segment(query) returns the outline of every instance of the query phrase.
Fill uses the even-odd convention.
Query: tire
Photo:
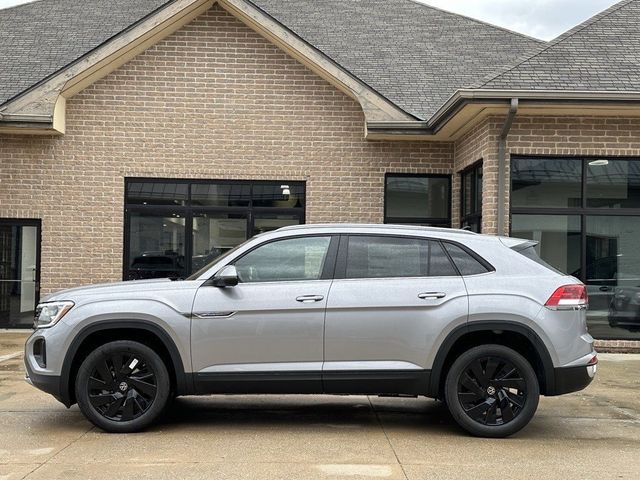
[[[449,410],[457,423],[465,430],[473,435],[481,437],[500,438],[512,435],[520,430],[530,422],[537,408],[540,394],[537,376],[528,361],[516,351],[501,345],[484,345],[470,349],[457,358],[447,373],[445,388],[445,396]]]
[[[77,402],[81,411],[90,422],[107,432],[120,433],[128,433],[140,431],[152,424],[163,412],[169,400],[171,388],[169,375],[165,364],[157,353],[145,345],[132,341],[113,341],[96,349],[83,360],[76,377],[75,390]]]

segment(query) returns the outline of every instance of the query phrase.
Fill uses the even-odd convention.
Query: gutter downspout
[[[505,120],[499,140],[498,155],[498,180],[497,231],[497,235],[505,235],[505,213],[506,169],[506,141],[519,108],[519,98],[512,98],[509,111]]]

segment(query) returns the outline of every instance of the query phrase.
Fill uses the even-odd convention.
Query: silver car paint
[[[143,319],[162,327],[176,344],[186,371],[216,371],[317,368],[326,361],[325,369],[401,368],[430,368],[437,350],[449,332],[466,321],[505,320],[525,324],[535,331],[547,347],[555,367],[586,364],[593,349],[593,340],[587,332],[585,311],[553,311],[542,306],[557,286],[578,282],[575,278],[559,275],[511,250],[499,238],[452,230],[380,225],[308,225],[287,228],[254,237],[228,257],[212,265],[195,280],[173,282],[166,280],[124,282],[69,289],[47,297],[42,301],[69,300],[76,302],[74,308],[53,328],[36,330],[27,343],[25,360],[35,372],[46,375],[60,375],[64,355],[74,337],[84,328],[101,321]],[[279,238],[320,233],[325,234],[369,233],[388,235],[406,235],[457,241],[475,251],[495,267],[496,271],[488,274],[451,279],[439,284],[437,279],[396,279],[387,281],[367,280],[364,287],[351,280],[303,282],[283,288],[283,284],[274,284],[272,289],[262,284],[263,293],[247,295],[253,287],[247,284],[229,288],[234,295],[202,284],[224,266],[261,242]],[[31,345],[39,337],[47,338],[47,369],[40,368],[33,358]],[[291,303],[291,299],[301,294],[320,294],[328,292],[321,305]],[[413,296],[422,291],[439,291],[447,289],[447,297],[430,304]],[[227,310],[239,311],[229,318],[191,319],[191,312],[223,312]],[[321,346],[325,301],[327,305],[327,344],[323,353]],[[221,302],[224,296],[247,300],[241,305]],[[402,286],[413,285],[405,293]],[[298,311],[290,318],[291,309]],[[293,345],[299,341],[303,348]]]
[[[325,324],[325,362],[340,362],[344,369],[359,370],[358,363],[364,361],[398,361],[416,365],[426,369],[430,368],[436,342],[443,332],[449,333],[454,328],[465,323],[468,316],[468,303],[464,282],[461,277],[430,277],[426,278],[390,278],[334,280],[329,296]],[[423,293],[445,294],[444,298],[418,298]],[[324,370],[333,370],[335,366],[327,365]]]
[[[297,363],[317,362],[320,366],[323,360],[323,336],[325,311],[331,280],[316,281],[248,283],[241,283],[231,288],[219,288],[211,286],[203,286],[197,292],[193,306],[194,314],[209,312],[235,312],[234,316],[223,318],[193,318],[192,329],[192,356],[193,372],[211,371],[214,366],[220,372],[223,365],[256,364],[264,363],[281,364],[279,369],[301,370]],[[297,301],[298,296],[322,296],[320,301],[309,303]]]

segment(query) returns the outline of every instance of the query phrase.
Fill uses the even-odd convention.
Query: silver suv
[[[445,229],[381,225],[310,225],[285,228],[258,236],[227,252],[185,280],[147,280],[76,288],[50,295],[37,307],[35,331],[26,343],[27,380],[68,406],[76,403],[91,422],[109,432],[131,432],[145,428],[157,419],[174,396],[199,394],[354,394],[426,396],[443,400],[460,426],[476,436],[501,437],[515,433],[532,420],[540,395],[557,395],[584,389],[595,376],[597,357],[586,324],[587,297],[584,284],[549,267],[535,253],[535,242]]]

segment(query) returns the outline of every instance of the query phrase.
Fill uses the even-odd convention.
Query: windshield
[[[212,266],[233,253],[240,247],[245,244],[242,243],[220,255],[203,267],[191,275],[185,280],[195,280],[203,274],[212,267]]]

